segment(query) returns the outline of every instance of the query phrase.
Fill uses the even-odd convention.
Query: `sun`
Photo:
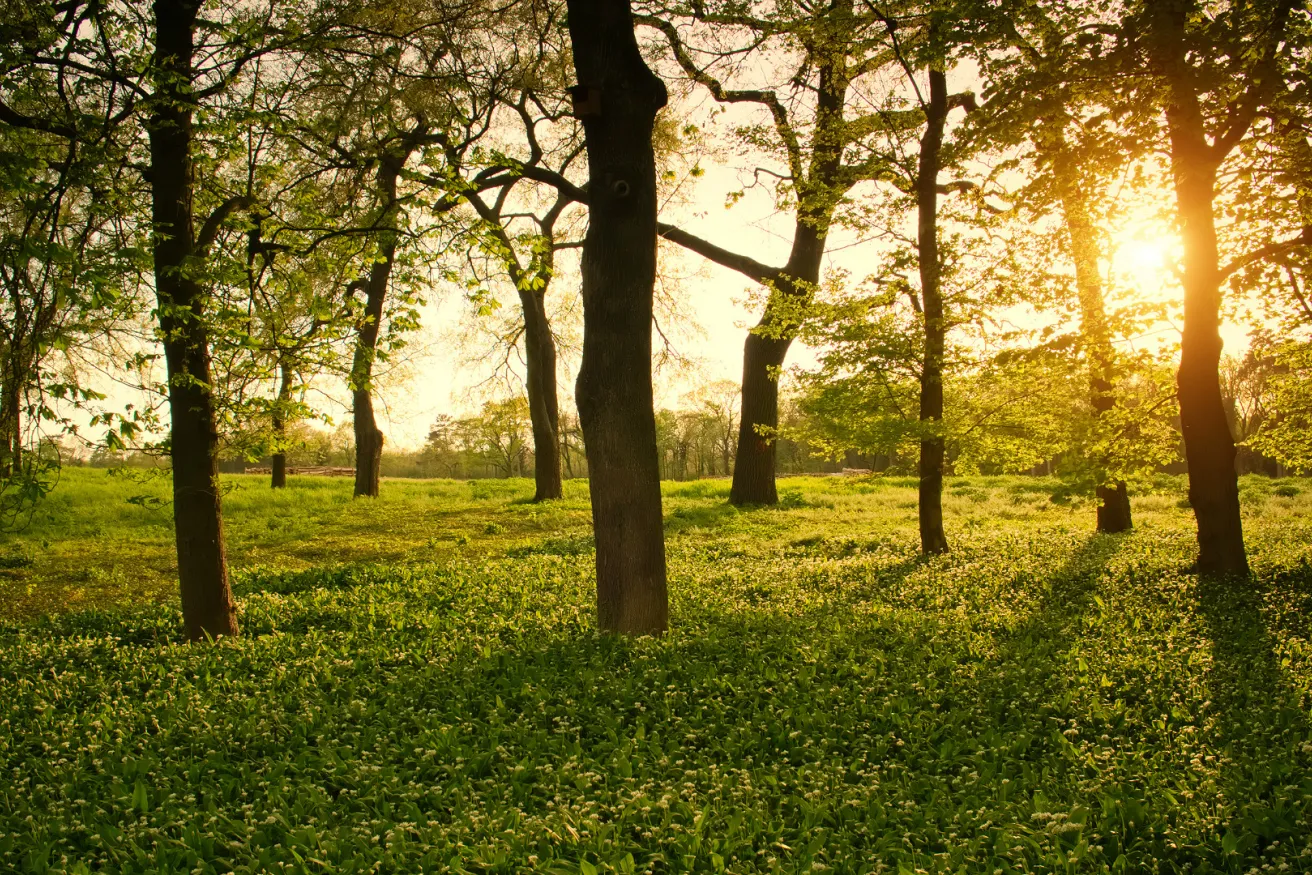
[[[1142,227],[1115,235],[1110,256],[1110,276],[1117,285],[1145,299],[1161,301],[1171,296],[1174,283],[1174,267],[1179,261],[1179,243],[1173,236],[1156,234],[1149,228]]]

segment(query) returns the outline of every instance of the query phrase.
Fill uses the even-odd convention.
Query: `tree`
[[[1107,236],[1097,222],[1097,199],[1104,196],[1105,179],[1131,163],[1144,142],[1124,122],[1114,127],[1107,124],[1107,105],[1114,102],[1115,67],[1109,61],[1117,28],[1102,22],[1104,9],[1063,2],[1057,5],[1019,4],[990,9],[983,18],[994,37],[977,43],[973,52],[986,73],[988,102],[981,127],[995,148],[1027,141],[1034,166],[1018,200],[1038,216],[1055,208],[1061,217],[1064,248],[1074,268],[1080,319],[1081,344],[1088,372],[1090,406],[1096,419],[1117,407],[1117,365],[1107,313],[1101,266]],[[1095,481],[1097,531],[1108,533],[1125,532],[1133,526],[1127,483],[1100,470]],[[1108,459],[1093,460],[1105,469]],[[1008,52],[1019,53],[1020,64]]]
[[[769,290],[764,314],[745,342],[742,388],[742,412],[731,499],[738,504],[776,503],[774,433],[778,424],[778,373],[819,283],[828,232],[849,206],[848,193],[858,184],[883,178],[888,170],[888,155],[872,145],[872,138],[918,126],[920,115],[888,110],[879,98],[848,102],[854,94],[867,99],[880,71],[895,61],[885,37],[885,14],[846,0],[818,6],[780,2],[750,8],[739,3],[653,4],[642,23],[659,31],[680,71],[723,105],[751,107],[769,121],[740,125],[735,134],[744,147],[777,158],[782,167],[760,167],[754,175],[774,180],[776,200],[792,209],[793,240],[785,266],[775,267],[721,247],[676,227],[663,225],[660,232],[667,239],[741,273]],[[730,80],[744,53],[778,56],[769,66],[790,73],[770,87],[736,87]],[[862,103],[868,111],[848,112]]]
[[[1222,265],[1218,248],[1215,205],[1220,167],[1250,131],[1262,107],[1285,89],[1279,81],[1280,57],[1292,48],[1283,40],[1296,0],[1233,4],[1221,10],[1203,9],[1195,0],[1162,0],[1141,7],[1149,87],[1163,105],[1176,203],[1176,215],[1184,245],[1183,273],[1184,309],[1180,366],[1177,380],[1182,428],[1189,471],[1189,497],[1198,525],[1198,572],[1208,576],[1248,575],[1239,503],[1235,447],[1218,378],[1223,343],[1219,334],[1222,283],[1234,266]]]
[[[598,625],[603,631],[633,634],[660,634],[668,625],[668,601],[651,370],[653,297],[656,271],[656,173],[652,134],[657,113],[668,101],[664,85],[647,67],[639,53],[628,0],[568,0],[569,27],[578,82],[573,91],[575,115],[583,122],[589,167],[589,224],[582,255],[582,290],[584,309],[583,357],[575,392],[587,448],[597,560]]]
[[[437,255],[422,243],[442,230],[441,219],[461,203],[459,196],[442,191],[436,199],[428,197],[431,179],[445,175],[440,166],[449,153],[461,154],[487,131],[491,112],[503,91],[506,65],[494,49],[500,9],[479,0],[454,0],[431,7],[372,3],[341,12],[336,39],[315,51],[313,71],[300,101],[303,110],[296,134],[309,166],[305,175],[320,178],[327,196],[320,202],[318,227],[299,227],[299,232],[318,231],[318,242],[352,236],[368,242],[358,277],[348,289],[359,296],[356,333],[349,376],[357,457],[355,495],[378,496],[384,438],[373,408],[377,365],[402,344],[401,334],[417,326],[419,271]]]
[[[535,87],[522,90],[509,108],[521,123],[525,153],[521,161],[499,152],[492,157],[492,163],[461,179],[455,190],[472,206],[481,223],[474,229],[480,249],[498,263],[519,298],[521,319],[511,333],[509,346],[516,346],[521,335],[524,343],[524,380],[534,440],[535,502],[560,498],[562,494],[560,419],[557,385],[557,344],[547,307],[547,296],[557,269],[556,252],[576,245],[557,230],[564,211],[575,201],[568,190],[557,189],[552,198],[542,201],[535,191],[518,200],[511,197],[518,183],[542,170],[564,181],[583,150],[575,129],[554,132],[549,128],[567,117],[567,109],[557,105],[555,95],[544,95]],[[549,87],[548,71],[534,67],[522,73],[526,81]],[[480,191],[479,182],[486,184],[489,169],[507,178],[496,191]],[[447,156],[448,167],[460,169],[463,157],[452,151]],[[550,19],[543,27],[543,44],[557,27]],[[550,56],[539,61],[541,67],[551,66]]]

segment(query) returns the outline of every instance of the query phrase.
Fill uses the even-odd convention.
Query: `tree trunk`
[[[576,396],[588,456],[597,563],[598,626],[602,631],[635,634],[660,634],[668,627],[668,600],[651,368],[657,208],[654,153],[651,141],[655,117],[668,98],[663,83],[646,67],[637,48],[629,0],[568,0],[569,25],[577,75],[576,108],[583,122],[589,165],[590,216],[582,256],[582,292],[584,308],[584,343]]]
[[[365,285],[366,302],[364,319],[358,330],[351,374],[353,401],[353,422],[356,453],[355,496],[378,497],[380,490],[381,460],[385,438],[377,424],[372,403],[372,378],[385,302],[397,244],[395,228],[391,226],[395,220],[397,180],[406,158],[388,154],[382,161],[378,173],[379,190],[384,202],[384,216],[379,237],[379,259],[372,264]]]
[[[286,413],[291,400],[292,373],[290,365],[284,359],[279,362],[280,380],[278,396],[272,412],[272,427],[275,443],[275,451],[272,455],[271,466],[271,488],[277,489],[286,487]]]
[[[816,129],[810,173],[801,188],[790,257],[772,291],[765,315],[745,342],[738,445],[735,456],[730,501],[737,505],[778,503],[776,482],[778,409],[778,377],[806,305],[818,287],[827,234],[835,207],[844,138],[842,118],[848,84],[845,53],[835,53],[820,60]],[[845,7],[849,12],[852,4],[839,1],[833,8]]]
[[[930,95],[926,110],[926,130],[921,139],[917,180],[918,228],[917,246],[924,326],[924,340],[919,417],[922,431],[919,464],[919,522],[922,550],[925,554],[945,553],[949,550],[943,524],[942,495],[945,459],[945,437],[942,429],[943,407],[943,379],[946,325],[941,288],[941,266],[937,235],[937,185],[944,128],[948,110],[946,79],[943,71],[930,69]]]
[[[1184,317],[1177,385],[1189,480],[1189,498],[1197,521],[1199,548],[1198,569],[1203,575],[1247,575],[1248,569],[1240,512],[1235,448],[1221,392],[1219,371],[1222,343],[1219,332],[1221,295],[1218,258],[1212,203],[1216,169],[1206,157],[1173,151],[1172,160],[1185,255],[1184,276]]]
[[[1213,206],[1217,168],[1224,155],[1208,141],[1205,122],[1194,83],[1193,71],[1186,59],[1185,23],[1192,7],[1168,3],[1154,9],[1154,48],[1168,88],[1166,115],[1179,226],[1184,246],[1184,312],[1177,386],[1189,481],[1189,498],[1198,524],[1198,572],[1206,576],[1248,575],[1248,567],[1239,505],[1235,447],[1221,391],[1219,368],[1222,346],[1220,334],[1221,277]]]
[[[21,394],[17,376],[12,376],[6,379],[0,394],[0,477],[17,477],[21,471],[22,463],[22,439]]]
[[[1059,129],[1044,146],[1051,152],[1070,250],[1075,269],[1081,317],[1081,332],[1088,360],[1090,379],[1090,403],[1096,417],[1100,417],[1115,408],[1115,359],[1105,313],[1104,295],[1099,265],[1101,253],[1098,241],[1098,232],[1089,215],[1086,196]],[[1127,484],[1119,480],[1110,484],[1100,482],[1095,489],[1098,502],[1096,516],[1098,533],[1121,533],[1133,528]]]
[[[777,447],[774,435],[778,422],[778,390],[777,375],[785,360],[791,341],[789,337],[777,338],[751,333],[747,338],[744,350],[739,437],[729,501],[736,505],[773,505],[778,501],[775,477]],[[758,325],[758,329],[768,324],[768,315]]]
[[[238,629],[227,571],[217,465],[217,426],[212,394],[212,377],[202,289],[193,275],[193,260],[204,254],[196,251],[193,211],[192,130],[193,29],[199,5],[185,0],[155,0],[156,36],[155,58],[157,93],[148,122],[154,231],[153,248],[155,287],[169,383],[174,512],[183,621],[190,639],[237,634]]]
[[[535,501],[558,499],[562,497],[561,464],[559,441],[559,420],[556,373],[557,352],[545,308],[545,287],[539,290],[520,290],[525,323],[526,373],[527,390],[534,443]]]

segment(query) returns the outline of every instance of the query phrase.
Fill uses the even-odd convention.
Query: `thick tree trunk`
[[[777,445],[774,434],[778,424],[778,388],[777,375],[784,362],[792,337],[779,338],[750,333],[745,344],[740,409],[739,437],[729,501],[736,505],[773,505],[778,501],[775,476]],[[758,327],[766,326],[771,317],[767,315]]]
[[[1056,131],[1045,145],[1051,152],[1069,246],[1076,273],[1076,280],[1081,316],[1081,332],[1087,356],[1090,376],[1090,403],[1095,415],[1100,417],[1115,408],[1115,358],[1105,312],[1105,304],[1099,262],[1101,256],[1097,231],[1089,215],[1087,199],[1060,132]],[[1121,533],[1132,529],[1132,517],[1127,485],[1123,480],[1109,484],[1101,482],[1095,489],[1098,502],[1096,516],[1098,533]]]
[[[389,155],[382,161],[378,174],[379,191],[384,204],[385,216],[379,242],[379,260],[374,262],[365,284],[366,303],[364,318],[358,330],[351,374],[353,401],[353,420],[356,456],[355,496],[378,497],[380,490],[381,460],[385,438],[376,421],[372,400],[372,379],[385,303],[396,250],[396,233],[389,223],[395,219],[397,180],[406,158]]]
[[[1187,62],[1185,26],[1193,8],[1189,3],[1163,3],[1153,9],[1153,48],[1168,89],[1166,114],[1178,220],[1184,247],[1184,312],[1177,386],[1189,481],[1189,498],[1197,521],[1199,549],[1197,571],[1206,576],[1248,575],[1248,567],[1239,505],[1235,447],[1221,390],[1219,368],[1222,346],[1220,334],[1221,277],[1214,214],[1216,172],[1224,153],[1208,141],[1206,125],[1194,82],[1194,71]]]
[[[584,309],[584,344],[576,395],[588,456],[597,562],[598,625],[602,631],[635,634],[660,634],[668,627],[668,599],[651,368],[652,305],[656,266],[656,230],[657,208],[654,153],[651,140],[655,117],[667,99],[664,84],[645,66],[638,49],[628,0],[568,0],[569,25],[577,75],[576,109],[583,122],[589,163],[589,225],[582,256],[582,290]]]
[[[918,256],[924,326],[924,340],[919,417],[922,430],[919,464],[919,523],[922,551],[926,554],[945,553],[949,550],[943,523],[942,496],[945,460],[945,438],[942,428],[946,322],[941,287],[941,266],[937,235],[937,189],[943,133],[948,110],[945,74],[937,69],[929,72],[930,94],[926,110],[926,128],[921,140],[916,188],[918,208]]]
[[[1226,413],[1220,385],[1219,368],[1222,346],[1219,330],[1221,296],[1218,257],[1213,214],[1214,167],[1205,156],[1182,154],[1173,148],[1172,160],[1185,254],[1184,277],[1184,317],[1177,385],[1189,480],[1189,498],[1197,521],[1199,549],[1198,570],[1207,576],[1247,575],[1248,569],[1239,502],[1235,446]]]
[[[535,501],[557,499],[562,496],[561,463],[559,441],[559,419],[556,372],[557,353],[545,307],[545,287],[539,290],[521,290],[520,294],[525,323],[526,371],[527,390],[534,443]]]
[[[202,290],[192,274],[196,250],[192,196],[192,111],[190,89],[193,73],[193,32],[198,4],[184,0],[155,0],[157,95],[148,123],[154,231],[153,249],[155,284],[169,384],[174,511],[183,620],[190,639],[237,634],[238,629],[227,571],[217,466],[218,433],[212,394],[212,378]]]
[[[271,466],[271,489],[286,488],[286,421],[287,409],[291,400],[292,374],[290,365],[284,360],[279,362],[280,374],[279,390],[272,414],[272,427],[275,443],[275,451],[272,455]]]

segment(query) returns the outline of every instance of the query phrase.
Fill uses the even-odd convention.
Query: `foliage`
[[[1050,479],[951,478],[945,499],[957,552],[930,561],[915,558],[912,480],[824,478],[785,482],[808,500],[801,509],[741,511],[724,503],[724,484],[668,485],[673,631],[661,640],[600,638],[591,630],[591,576],[576,554],[588,521],[583,489],[567,494],[568,513],[535,530],[531,518],[561,511],[506,500],[533,494],[527,481],[485,482],[481,499],[466,484],[414,484],[389,512],[396,523],[445,513],[441,536],[467,530],[470,543],[434,555],[420,541],[385,564],[288,569],[266,551],[235,575],[246,637],[206,647],[179,643],[176,607],[139,605],[0,626],[0,756],[13,791],[0,800],[0,866],[30,872],[330,870],[636,872],[891,872],[1309,871],[1312,664],[1305,603],[1312,592],[1306,482],[1297,498],[1278,497],[1264,478],[1244,479],[1258,590],[1207,589],[1183,572],[1193,541],[1175,479],[1136,501],[1137,534],[1115,538],[1086,534],[1088,512],[1053,504]],[[236,558],[262,521],[347,507],[349,483],[294,481],[284,495],[240,487],[228,504]],[[61,518],[70,535],[105,512],[89,478]],[[373,515],[352,536],[366,545],[391,526]],[[119,532],[166,535],[140,517]],[[77,538],[98,551],[112,535]],[[476,535],[494,520],[505,533]]]
[[[1312,384],[1312,344],[1305,342],[1290,342],[1279,349],[1274,361],[1277,369],[1267,378],[1270,394],[1264,399],[1270,408],[1260,430],[1248,443],[1260,451],[1297,470],[1312,469],[1312,395],[1308,392]]]

